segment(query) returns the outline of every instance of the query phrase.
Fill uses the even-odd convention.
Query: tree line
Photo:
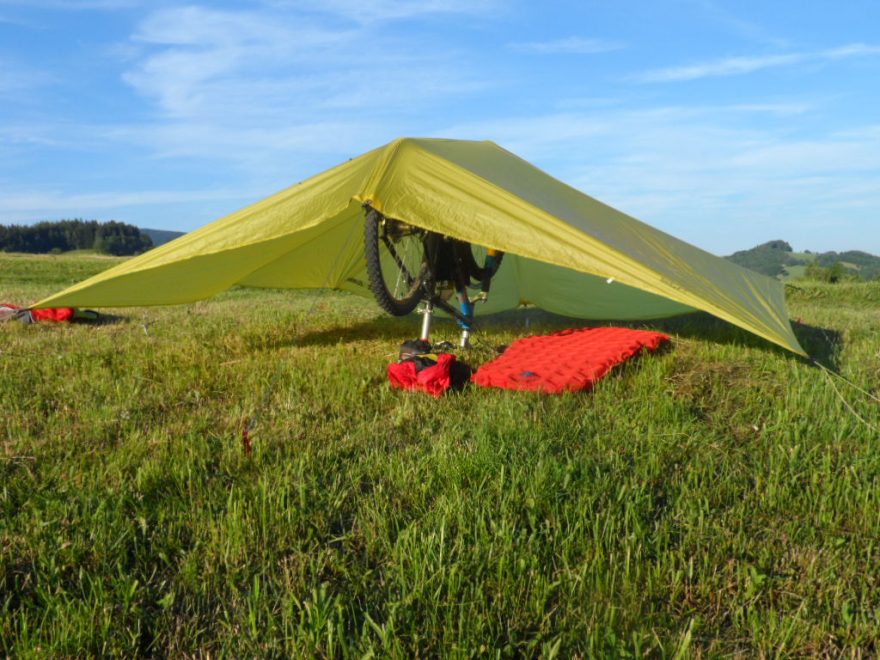
[[[49,222],[41,222],[31,225],[0,225],[0,251],[34,253],[56,253],[84,249],[119,256],[139,254],[153,247],[153,241],[137,227],[121,222],[73,219]]]

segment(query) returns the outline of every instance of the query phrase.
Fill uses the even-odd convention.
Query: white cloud
[[[720,111],[750,113],[764,113],[773,115],[786,116],[802,114],[808,112],[811,108],[810,104],[797,102],[784,102],[782,103],[762,103],[740,104],[719,107],[715,109]]]
[[[124,79],[143,95],[155,99],[166,114],[177,117],[198,116],[205,118],[245,110],[249,107],[272,105],[279,94],[288,102],[304,85],[308,86],[304,72],[295,67],[352,38],[348,32],[328,31],[301,21],[286,22],[261,13],[216,11],[198,7],[185,7],[159,11],[149,16],[141,25],[132,39],[148,48],[146,56],[135,68],[124,75]]]
[[[143,21],[132,38],[138,48],[123,79],[161,111],[155,121],[140,126],[120,127],[106,134],[112,139],[146,146],[163,157],[221,158],[250,170],[271,171],[280,160],[296,153],[351,153],[354,143],[368,149],[400,135],[407,116],[415,120],[439,103],[466,96],[487,87],[471,67],[462,66],[455,52],[438,53],[415,47],[406,37],[358,26],[332,30],[316,17],[294,19],[275,10],[229,12],[194,6],[156,11]]]
[[[298,21],[283,21],[280,16],[265,12],[216,10],[198,6],[184,6],[154,11],[142,22],[134,35],[134,40],[161,46],[223,47],[264,45],[277,54],[304,50],[315,45],[324,45],[346,38],[346,32],[319,30],[310,22]]]
[[[22,6],[32,9],[47,9],[72,11],[89,10],[113,10],[134,8],[143,4],[143,0],[0,0],[0,6]]]
[[[710,77],[720,77],[746,74],[765,69],[785,67],[804,63],[830,61],[867,56],[880,55],[880,46],[860,44],[850,44],[841,47],[810,53],[791,53],[749,57],[732,57],[690,65],[652,70],[632,77],[631,81],[645,83],[679,82],[695,80]]]
[[[58,140],[51,135],[53,131],[46,126],[5,125],[0,128],[0,148],[5,148],[11,146],[41,146],[48,147],[55,146],[59,144]]]
[[[402,19],[408,19],[440,14],[454,14],[477,15],[500,11],[499,0],[269,0],[266,4],[279,8],[286,8],[313,13],[334,15],[364,24],[385,22]]]
[[[556,159],[567,151],[569,145],[588,140],[605,145],[613,141],[622,145],[654,144],[665,135],[670,135],[669,128],[680,127],[683,134],[698,126],[712,126],[717,131],[726,130],[724,137],[734,138],[734,143],[743,139],[742,129],[736,129],[736,136],[723,126],[739,126],[743,115],[763,114],[780,117],[808,112],[812,106],[804,102],[768,102],[768,103],[690,106],[666,106],[637,110],[611,106],[607,108],[600,106],[579,110],[576,106],[564,112],[516,118],[500,118],[496,120],[455,125],[445,130],[443,135],[483,139],[488,135],[510,146],[516,152],[551,155]],[[583,161],[581,153],[574,149],[571,156],[577,161]],[[669,146],[674,147],[678,132]],[[636,153],[643,151],[637,148],[632,151]],[[653,130],[664,128],[655,134]]]
[[[764,69],[792,65],[805,61],[805,56],[801,54],[786,54],[758,57],[733,57],[692,65],[652,70],[636,76],[632,79],[637,82],[650,83],[688,81],[702,78],[745,74]]]
[[[622,43],[600,39],[575,37],[569,37],[548,41],[526,42],[513,43],[509,45],[511,49],[522,52],[541,54],[596,54],[623,49],[625,47]]]
[[[727,28],[730,32],[748,40],[767,44],[777,47],[786,47],[787,41],[769,33],[762,25],[743,19],[712,0],[693,0],[695,5],[711,20]]]
[[[36,88],[49,84],[55,79],[47,72],[7,59],[0,58],[0,99],[15,96],[20,96]]]
[[[828,59],[832,60],[839,59],[844,59],[854,57],[880,55],[880,46],[874,45],[869,45],[861,43],[855,43],[824,51],[818,56],[822,59]]]
[[[484,85],[453,62],[455,54],[427,55],[394,37],[383,38],[361,29],[332,30],[305,20],[286,20],[271,14],[251,12],[228,12],[189,7],[160,11],[147,18],[135,35],[135,40],[147,47],[147,54],[123,78],[141,94],[156,100],[166,115],[179,118],[222,119],[246,125],[240,118],[271,114],[288,124],[333,108],[360,108],[374,115],[383,105],[400,104],[417,107],[440,95],[466,94]],[[382,43],[381,49],[369,44]]]
[[[19,220],[56,216],[60,214],[70,217],[87,216],[97,212],[124,207],[159,205],[237,199],[241,196],[241,191],[235,191],[206,189],[185,191],[163,190],[145,190],[79,194],[69,194],[55,190],[3,191],[0,195],[0,215],[8,220]]]
[[[281,161],[286,161],[288,171],[292,170],[291,153],[302,159],[304,155],[335,153],[354,155],[381,144],[384,127],[376,123],[357,123],[349,121],[297,123],[285,128],[256,126],[223,132],[214,126],[191,121],[162,124],[119,127],[104,131],[105,138],[117,142],[124,142],[148,148],[159,158],[202,158],[231,161],[239,165],[246,165],[250,170],[269,169]]]
[[[140,207],[144,216],[162,205],[204,204],[204,208],[225,209],[216,199],[230,200],[231,205],[254,199],[402,135],[418,133],[413,127],[429,111],[486,87],[471,66],[465,66],[458,53],[425,48],[393,28],[348,24],[339,29],[339,21],[316,13],[309,16],[263,6],[241,11],[226,11],[197,6],[167,7],[149,12],[140,20],[128,41],[113,48],[122,53],[123,79],[147,104],[147,119],[133,123],[93,123],[66,118],[43,124],[28,116],[0,127],[0,154],[8,164],[18,160],[32,167],[43,154],[83,155],[114,154],[106,159],[135,174],[153,157],[172,167],[182,162],[185,170],[199,172],[207,160],[216,173],[207,180],[230,182],[222,193],[215,190],[124,192],[76,195],[77,188],[61,191],[43,190],[40,184],[28,192],[4,184],[4,172],[0,170],[0,213],[10,221],[62,215],[97,215],[103,210]],[[11,67],[0,66],[0,95],[33,77],[27,71],[13,79]],[[454,10],[455,3],[428,3],[431,11]],[[163,178],[155,164],[146,164],[150,181]],[[82,181],[85,190],[95,190],[95,178]],[[115,167],[104,162],[93,167]]]

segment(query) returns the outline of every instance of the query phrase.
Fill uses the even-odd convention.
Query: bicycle
[[[504,252],[487,249],[394,219],[386,217],[366,204],[364,243],[369,287],[380,307],[394,316],[405,316],[414,310],[423,301],[421,339],[428,342],[435,307],[441,309],[455,318],[462,331],[460,347],[467,348],[473,324],[475,303],[487,301],[492,279],[502,264]],[[458,300],[459,310],[448,302],[454,292]],[[479,293],[474,299],[469,295],[468,289],[479,287]],[[479,256],[483,256],[483,266],[478,265]]]

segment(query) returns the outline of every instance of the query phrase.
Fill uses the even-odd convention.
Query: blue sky
[[[710,251],[724,254],[775,238],[790,240],[795,249],[880,251],[880,8],[877,0],[725,2],[720,0],[536,2],[510,0],[263,0],[199,3],[129,0],[0,0],[0,223],[75,217],[123,220],[143,227],[189,230],[401,135],[492,139],[560,179],[617,208]]]

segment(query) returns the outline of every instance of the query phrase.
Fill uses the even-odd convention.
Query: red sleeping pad
[[[603,327],[564,330],[551,335],[524,338],[512,342],[501,356],[481,366],[471,379],[480,386],[557,393],[568,390],[573,391],[590,388],[614,367],[637,354],[643,349],[653,351],[670,339],[667,335],[656,332],[622,328]]]

